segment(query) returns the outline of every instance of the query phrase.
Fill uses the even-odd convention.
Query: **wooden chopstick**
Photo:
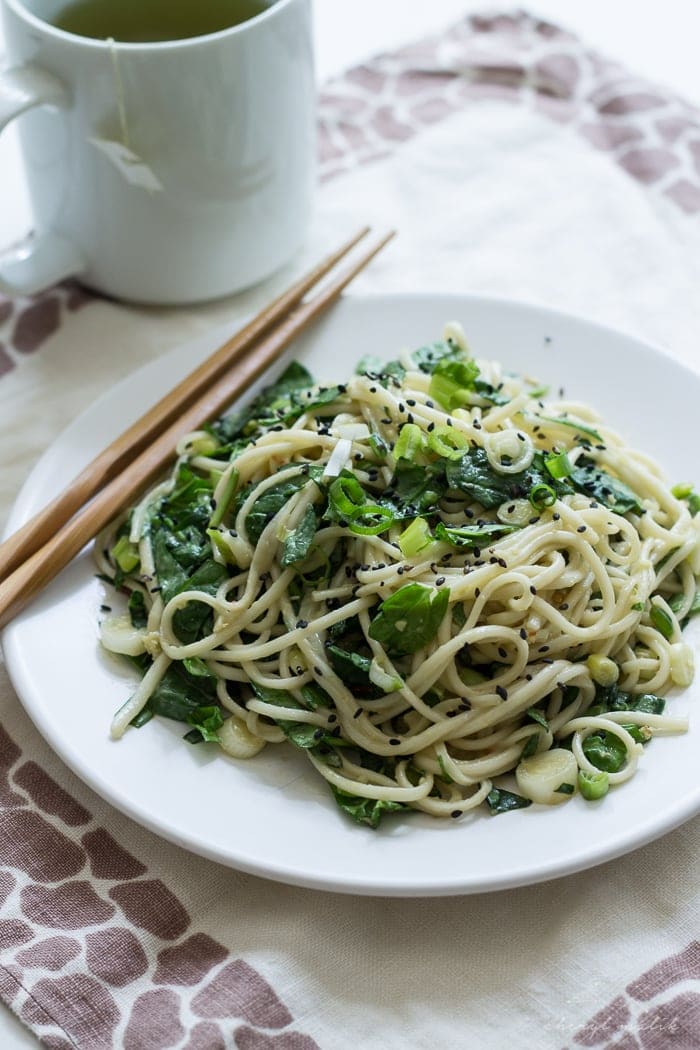
[[[278,358],[285,348],[333,303],[350,282],[395,235],[391,231],[336,276],[328,279],[317,294],[292,310],[246,354],[236,359],[236,367],[227,371],[160,433],[94,495],[91,501],[72,517],[55,525],[49,539],[0,583],[0,629],[7,625],[79,552],[85,544],[122,511],[162,473],[175,456],[175,446],[182,436],[217,417],[252,384],[257,377]]]
[[[110,480],[118,475],[133,458],[192,404],[247,352],[251,346],[301,302],[305,295],[345,257],[370,230],[365,226],[265,308],[165,396],[142,417],[129,427],[85,467],[62,493],[0,545],[0,582],[36,551]]]

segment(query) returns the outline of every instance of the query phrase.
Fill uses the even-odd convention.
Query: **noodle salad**
[[[143,678],[111,724],[114,738],[160,714],[187,724],[186,741],[217,746],[236,759],[251,758],[268,745],[286,744],[301,749],[347,815],[374,828],[387,812],[413,810],[453,819],[484,805],[494,814],[532,804],[564,802],[576,793],[593,802],[633,775],[645,745],[654,735],[683,732],[687,721],[666,713],[666,691],[691,684],[694,653],[680,631],[700,607],[696,581],[700,568],[700,497],[689,483],[669,487],[652,460],[627,444],[586,405],[551,396],[537,382],[471,356],[460,324],[450,323],[442,339],[387,362],[364,358],[347,382],[322,387],[297,363],[246,406],[181,440],[173,473],[101,536],[95,551],[102,576],[129,599],[124,616],[109,615],[101,624],[102,645],[135,661]]]

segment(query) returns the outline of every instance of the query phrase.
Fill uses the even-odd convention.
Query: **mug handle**
[[[0,291],[10,295],[31,295],[44,290],[64,278],[77,275],[84,269],[85,262],[78,250],[68,239],[49,233],[29,237],[0,254]],[[31,64],[10,68],[0,74],[0,132],[13,120],[30,109],[42,106],[65,108],[69,101],[68,92],[60,80],[42,68]]]

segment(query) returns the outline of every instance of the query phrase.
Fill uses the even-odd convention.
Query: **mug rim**
[[[273,0],[267,8],[242,22],[214,32],[195,36],[172,40],[138,42],[88,37],[61,29],[31,12],[23,0],[2,0],[6,7],[12,10],[16,16],[46,34],[64,42],[100,49],[122,49],[131,51],[150,50],[161,51],[173,48],[180,48],[217,41],[230,35],[245,33],[248,29],[274,17],[277,12],[300,0]]]

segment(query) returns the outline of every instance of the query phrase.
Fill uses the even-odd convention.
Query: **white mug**
[[[315,178],[315,98],[310,0],[269,0],[268,8],[252,19],[212,35],[155,43],[124,43],[87,38],[62,31],[49,23],[65,5],[65,0],[1,0],[9,66],[0,75],[0,130],[16,117],[34,217],[34,236],[0,256],[0,290],[10,294],[32,294],[70,275],[97,291],[130,301],[164,304],[190,303],[216,298],[259,282],[287,262],[300,245],[310,216]]]

